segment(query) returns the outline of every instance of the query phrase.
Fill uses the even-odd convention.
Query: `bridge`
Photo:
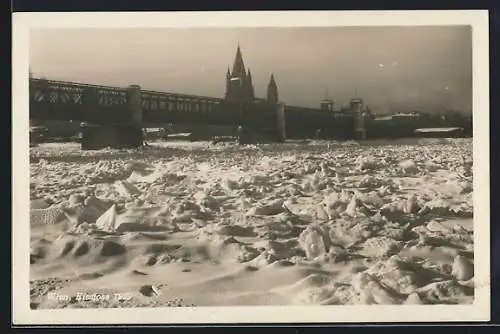
[[[174,123],[228,126],[236,127],[240,125],[255,131],[265,131],[274,133],[279,140],[285,139],[288,134],[299,131],[310,134],[319,129],[345,137],[353,136],[354,127],[354,113],[335,112],[318,109],[288,106],[257,100],[251,103],[229,102],[219,98],[144,90],[139,85],[132,85],[126,88],[94,85],[79,83],[30,78],[29,83],[29,119],[41,120],[80,121],[94,125],[83,130],[82,147],[87,143],[89,148],[100,146],[137,146],[142,144],[142,128],[159,126]]]

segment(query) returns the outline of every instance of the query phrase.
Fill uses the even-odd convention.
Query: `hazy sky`
[[[417,110],[430,111],[452,108],[467,111],[472,110],[472,40],[470,28],[465,26],[437,27],[349,27],[277,28],[145,29],[77,29],[33,30],[30,37],[30,61],[33,74],[51,79],[120,86],[138,84],[147,89],[220,97],[224,95],[226,70],[233,62],[238,41],[241,47],[245,66],[251,69],[256,95],[264,98],[270,74],[274,72],[281,100],[292,105],[317,106],[327,93],[338,104],[345,104],[356,92],[377,112]]]

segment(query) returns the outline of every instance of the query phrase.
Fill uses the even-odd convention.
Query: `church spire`
[[[270,81],[267,88],[267,95],[266,99],[268,103],[270,103],[274,104],[278,103],[278,90],[275,79],[273,74],[272,72],[270,79]]]
[[[245,70],[245,68],[243,60],[240,46],[238,41],[238,45],[236,54],[233,66],[232,76],[235,77],[242,77],[246,75]]]
[[[238,41],[238,45],[234,62],[231,72],[226,73],[226,95],[225,99],[228,101],[249,102],[253,102],[255,99],[254,91],[250,69],[248,69],[248,73],[245,69],[241,49]]]
[[[254,90],[252,81],[252,77],[250,69],[248,69],[246,81],[247,81],[249,99],[254,100],[255,98]]]
[[[270,83],[268,84],[275,86],[277,86],[274,78],[274,74],[272,73],[271,72]]]

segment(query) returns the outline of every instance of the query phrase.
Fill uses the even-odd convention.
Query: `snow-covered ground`
[[[156,143],[140,150],[120,150],[80,151],[78,144],[44,144],[30,149],[31,207],[31,301],[34,308],[171,306],[340,304],[469,304],[474,300],[472,166],[472,139],[376,141],[368,143],[319,141],[242,147],[231,143],[212,145],[208,143]]]

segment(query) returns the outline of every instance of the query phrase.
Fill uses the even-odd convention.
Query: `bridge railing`
[[[130,121],[130,113],[126,111],[129,103],[129,89],[95,85],[31,78],[30,83],[30,118],[65,120],[72,119],[100,123],[118,122],[123,123]],[[195,122],[210,121],[209,117],[220,112],[220,105],[224,102],[220,98],[142,90],[140,94],[142,112],[144,112],[146,121],[159,122],[192,121],[195,115],[199,116]]]
[[[222,103],[222,99],[208,97],[180,94],[167,93],[143,90],[141,93],[141,104],[145,119],[155,122],[182,122],[189,121],[202,122],[210,114],[214,113],[217,106]],[[192,117],[198,117],[195,119]]]
[[[70,120],[91,121],[99,123],[104,122],[109,122],[115,119],[122,120],[126,120],[127,116],[123,109],[128,104],[127,89],[103,86],[74,83],[40,79],[30,79],[30,118],[50,119],[59,120]]]

